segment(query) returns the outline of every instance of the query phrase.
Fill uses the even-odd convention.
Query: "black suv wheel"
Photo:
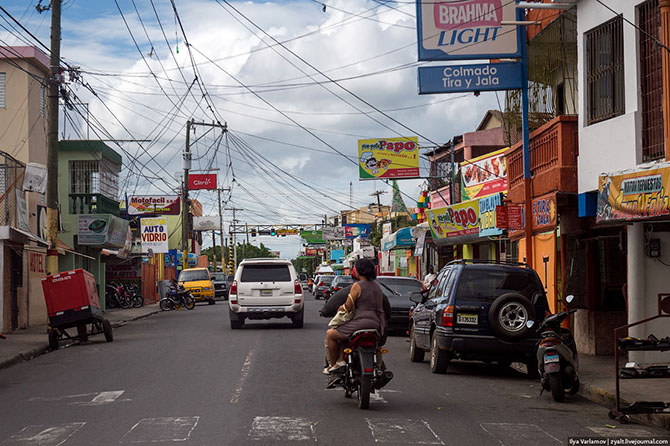
[[[409,343],[410,341],[409,353],[411,362],[422,362],[424,359],[425,351],[416,346],[414,326],[410,327]]]
[[[527,337],[532,332],[526,325],[527,321],[535,319],[535,313],[532,303],[524,296],[517,293],[507,293],[500,296],[491,304],[488,315],[488,319],[490,326],[494,333],[505,340],[512,341],[519,340]]]
[[[432,373],[441,374],[446,373],[450,359],[449,353],[447,351],[441,350],[439,348],[437,340],[437,333],[434,331],[431,337],[430,362],[430,369]]]

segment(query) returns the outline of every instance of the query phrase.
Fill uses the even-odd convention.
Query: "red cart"
[[[103,318],[94,276],[90,273],[82,269],[69,271],[47,276],[42,279],[42,283],[49,320],[49,327],[48,332],[49,344],[52,350],[58,349],[60,342],[65,339],[78,339],[85,342],[89,335],[103,333],[107,342],[113,341],[112,327],[108,320]],[[72,336],[65,330],[75,326],[77,330],[77,336]],[[90,333],[86,324],[91,324]]]

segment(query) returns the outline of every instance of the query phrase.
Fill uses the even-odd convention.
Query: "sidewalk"
[[[6,368],[20,362],[29,360],[48,351],[47,325],[42,325],[6,334],[7,340],[0,340],[0,369]],[[124,309],[109,309],[104,313],[104,317],[109,320],[113,328],[121,327],[128,322],[146,317],[161,311],[157,303],[138,308]],[[71,330],[76,333],[75,328]]]

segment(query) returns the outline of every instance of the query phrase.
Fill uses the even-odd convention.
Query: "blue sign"
[[[522,89],[522,68],[519,62],[506,62],[498,63],[420,67],[418,73],[419,94],[449,93]]]
[[[335,262],[339,262],[343,260],[345,256],[345,252],[342,248],[341,250],[332,249],[331,252],[331,256],[330,260]]]
[[[516,9],[516,2],[512,0],[416,0],[417,14],[418,52],[419,61],[515,58],[521,57],[521,44],[524,35],[521,26],[502,24],[506,21],[521,20],[522,12]]]
[[[371,224],[344,224],[345,229],[345,233],[346,239],[353,239],[360,236],[362,238],[368,238],[370,234],[371,228]]]
[[[502,234],[503,230],[496,227],[496,206],[502,205],[501,193],[490,195],[479,199],[479,236],[484,237],[497,236]]]

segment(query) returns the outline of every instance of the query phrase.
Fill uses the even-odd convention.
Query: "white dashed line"
[[[192,432],[196,427],[200,416],[193,417],[178,417],[146,418],[141,420],[132,427],[120,440],[121,443],[145,443],[150,442],[181,441],[185,441],[189,439]]]
[[[445,445],[435,433],[426,420],[399,419],[389,419],[383,420],[371,419],[367,419],[368,425],[375,442],[382,443],[416,444],[439,445]]]
[[[293,441],[309,441],[318,442],[314,430],[314,426],[318,423],[303,418],[281,417],[255,417],[251,428],[249,432],[248,437],[253,440]]]
[[[39,425],[31,425],[26,427],[20,432],[1,443],[4,446],[17,446],[21,445],[40,446],[58,446],[64,443],[87,423],[84,422],[76,422],[72,423],[66,423],[53,426]]]
[[[240,395],[241,395],[245,381],[248,375],[252,362],[253,357],[256,351],[252,349],[249,352],[244,362],[241,372],[240,378],[237,386],[231,398],[230,403],[238,403]]]

